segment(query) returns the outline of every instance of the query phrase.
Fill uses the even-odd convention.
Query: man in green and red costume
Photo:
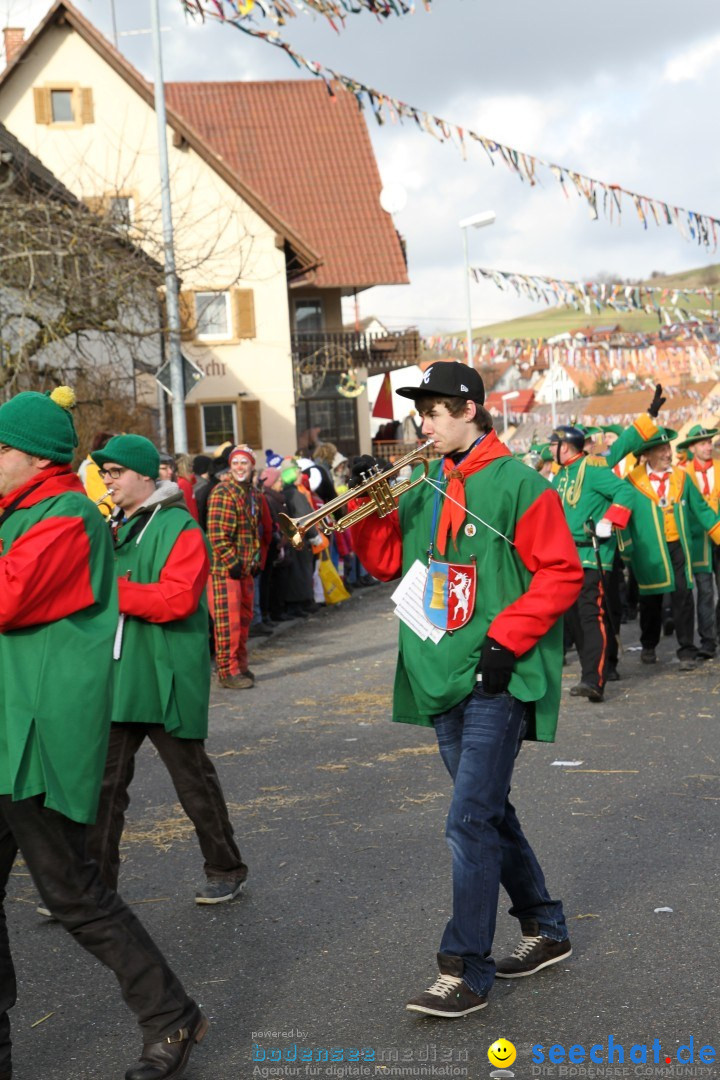
[[[720,590],[720,549],[710,542],[708,535],[693,515],[690,522],[692,570],[697,592],[697,619],[700,642],[697,656],[700,660],[714,659],[716,655],[718,631],[720,624],[720,600],[716,605],[714,581]],[[686,472],[707,504],[716,514],[720,506],[720,462],[713,458],[713,441],[720,433],[718,429],[696,424],[689,429],[683,441],[676,444],[676,451],[690,451],[692,456],[685,466]]]
[[[641,661],[649,665],[656,662],[656,648],[662,631],[662,595],[670,593],[680,671],[692,671],[696,666],[698,651],[694,642],[694,607],[692,587],[691,527],[706,533],[714,544],[720,544],[720,515],[705,501],[685,470],[672,464],[672,443],[677,433],[669,428],[662,428],[638,448],[636,456],[642,459],[623,481],[633,488],[633,513],[627,528],[620,533],[619,544],[624,558],[630,561],[638,584],[641,650]]]
[[[557,721],[562,667],[562,625],[559,617],[577,599],[583,574],[557,495],[536,472],[514,458],[492,431],[492,419],[484,407],[484,385],[476,371],[457,362],[438,362],[428,369],[420,386],[397,391],[416,402],[426,437],[432,438],[443,460],[431,466],[429,480],[403,494],[397,511],[379,520],[374,514],[353,528],[353,538],[360,560],[374,576],[387,581],[410,571],[425,583],[423,606],[427,627],[416,617],[420,635],[402,621],[393,710],[394,720],[435,727],[441,756],[455,784],[446,830],[453,864],[453,910],[438,952],[439,977],[406,1007],[414,1012],[453,1018],[484,1008],[496,971],[491,955],[500,883],[513,901],[510,913],[519,919],[524,937],[513,955],[497,963],[497,975],[511,979],[529,975],[570,955],[571,950],[561,902],[550,897],[539,865],[508,799],[514,760],[523,738],[553,741]],[[361,459],[353,471],[367,467]]]
[[[113,641],[118,619],[112,544],[106,523],[69,467],[78,440],[69,408],[75,403],[72,391],[62,386],[51,395],[23,392],[0,407],[0,799],[0,901],[19,849],[47,908],[83,947],[115,973],[125,1002],[138,1018],[145,1042],[140,1062],[126,1072],[126,1080],[160,1080],[183,1075],[193,1045],[205,1035],[208,1022],[186,992],[141,924],[116,893],[103,884],[97,864],[86,856],[86,830],[95,815],[105,759],[110,721]],[[4,912],[0,906],[0,1080],[12,1076],[8,1011],[15,1004],[16,986]]]
[[[206,591],[210,563],[205,535],[189,513],[182,491],[173,481],[158,480],[160,460],[156,447],[143,436],[128,434],[114,437],[92,456],[114,497],[116,521],[115,553],[121,622],[114,641],[115,677],[110,738],[97,819],[89,834],[89,852],[99,861],[105,882],[116,888],[119,869],[119,848],[137,751],[147,737],[151,740],[169,773],[181,804],[194,825],[204,857],[205,883],[196,893],[197,904],[214,904],[231,900],[242,890],[248,872],[235,842],[224,796],[214,765],[205,751],[211,678]]]

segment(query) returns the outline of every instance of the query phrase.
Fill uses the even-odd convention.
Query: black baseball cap
[[[460,398],[483,404],[485,399],[485,390],[482,378],[471,366],[455,361],[440,361],[433,364],[425,371],[421,384],[417,387],[404,387],[397,390],[398,395],[415,400],[428,394]]]

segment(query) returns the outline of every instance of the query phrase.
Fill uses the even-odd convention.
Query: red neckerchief
[[[662,500],[665,494],[668,482],[671,476],[671,469],[661,474],[650,472],[649,475],[650,480],[658,484],[657,495]]]
[[[0,512],[12,503],[20,504],[24,507],[32,506],[47,498],[73,491],[85,494],[85,490],[79,479],[72,471],[69,465],[58,464],[50,466],[34,477],[7,494],[0,498]],[[27,498],[22,497],[29,491]]]
[[[694,460],[694,466],[696,474],[702,475],[704,487],[704,495],[709,496],[711,493],[711,487],[707,473],[712,469],[714,462],[712,458],[706,462],[701,462],[698,460]]]
[[[511,456],[510,451],[498,438],[495,432],[491,430],[459,465],[455,465],[449,457],[444,458],[443,472],[448,481],[445,493],[448,497],[444,498],[437,533],[437,547],[440,554],[444,554],[447,544],[447,537],[450,532],[454,544],[466,517],[465,479],[484,468],[499,457]]]

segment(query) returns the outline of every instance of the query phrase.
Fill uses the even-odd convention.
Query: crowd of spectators
[[[347,491],[352,463],[327,441],[288,457],[269,450],[258,452],[245,445],[224,444],[212,455],[161,455],[159,484],[175,483],[180,488],[188,510],[206,534],[211,552],[211,580],[208,590],[212,637],[219,683],[226,689],[247,689],[254,685],[254,676],[247,663],[247,638],[271,635],[282,622],[308,618],[323,607],[347,600],[354,589],[376,585],[354,555],[350,532],[337,532],[328,537],[318,528],[309,528],[304,546],[296,548],[280,527],[281,514],[293,519],[304,517]],[[89,455],[78,470],[88,494],[111,520],[119,513],[112,505],[112,490],[108,491]],[[90,452],[105,444],[112,433],[102,431],[93,440]]]

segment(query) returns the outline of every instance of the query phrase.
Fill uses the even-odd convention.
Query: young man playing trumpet
[[[397,393],[413,400],[423,419],[422,434],[433,441],[443,460],[431,465],[428,478],[402,495],[398,511],[380,520],[374,514],[352,527],[355,549],[370,573],[385,581],[408,573],[418,561],[426,569],[423,608],[426,619],[445,634],[435,643],[401,621],[393,716],[394,720],[435,727],[441,756],[455,784],[446,829],[452,855],[453,911],[441,939],[438,955],[439,974],[426,991],[406,1003],[410,1011],[453,1018],[484,1008],[495,975],[517,979],[570,956],[571,949],[561,902],[550,897],[540,867],[508,799],[514,761],[524,738],[552,741],[557,721],[562,667],[562,615],[579,596],[583,572],[557,495],[539,474],[513,458],[492,430],[492,419],[484,407],[484,385],[478,373],[461,363],[439,362],[428,369],[420,386],[403,388]],[[520,920],[523,939],[513,955],[495,964],[491,956],[500,883],[511,897],[510,913]]]

